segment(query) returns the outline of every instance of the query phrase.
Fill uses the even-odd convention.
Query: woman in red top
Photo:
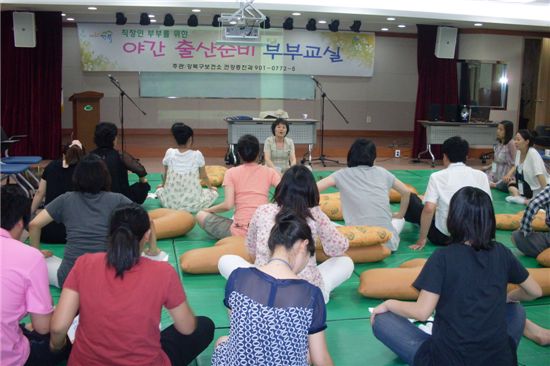
[[[209,345],[213,338],[214,324],[208,317],[195,317],[186,300],[186,296],[176,271],[169,263],[156,261],[140,256],[152,233],[148,216],[144,209],[137,205],[131,204],[116,209],[111,216],[108,248],[107,253],[96,253],[83,255],[76,262],[65,283],[51,322],[51,337],[50,346],[54,351],[63,347],[69,327],[78,311],[80,319],[68,365],[187,365]],[[161,332],[159,326],[163,306],[167,309],[175,323]]]

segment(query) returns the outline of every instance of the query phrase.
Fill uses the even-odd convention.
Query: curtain
[[[9,149],[9,155],[37,155],[51,159],[60,157],[61,143],[61,110],[62,66],[62,20],[60,12],[35,12],[36,48],[15,48],[14,41],[12,11],[2,11],[1,16],[1,116],[2,127],[8,135],[28,135]]]
[[[418,84],[414,126],[413,158],[426,149],[426,129],[417,121],[427,119],[429,104],[439,104],[443,113],[445,104],[458,104],[458,88],[456,58],[457,51],[454,59],[439,59],[434,55],[437,32],[437,26],[427,25],[417,25],[417,52]],[[437,158],[441,158],[440,150],[440,146],[432,146],[432,151]]]

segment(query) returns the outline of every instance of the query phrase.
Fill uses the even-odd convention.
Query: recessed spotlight
[[[201,11],[201,9],[192,9],[192,12],[196,13],[200,13]]]
[[[394,17],[388,17],[387,20],[390,21],[394,21],[397,19]]]
[[[97,7],[90,6],[89,8],[88,6],[88,10],[97,10]]]
[[[155,18],[155,15],[153,14],[149,14],[148,17],[151,18]]]
[[[65,13],[61,13],[61,15],[62,17],[66,17],[66,14]]]
[[[237,23],[237,22],[233,20],[229,22],[231,25],[236,25]]]
[[[299,16],[302,14],[298,12],[293,12],[292,15],[295,16]]]
[[[479,27],[483,26],[483,24],[481,23],[474,23],[474,26]]]
[[[387,31],[390,29],[383,27],[385,28],[381,28],[381,31]]]
[[[406,25],[402,24],[400,24],[399,26],[398,24],[398,28],[406,28]]]
[[[319,20],[318,23],[321,24],[325,24],[328,22],[325,20]]]
[[[153,23],[156,23],[158,21],[155,19],[151,19],[152,24]]]
[[[70,18],[66,18],[67,21],[73,21],[76,19],[72,18],[68,17]]]

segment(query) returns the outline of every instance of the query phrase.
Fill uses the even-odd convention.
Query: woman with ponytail
[[[212,359],[212,366],[255,365],[287,365],[304,366],[312,364],[317,365],[334,365],[328,352],[324,332],[326,328],[326,309],[322,293],[318,287],[302,279],[298,275],[315,255],[315,246],[310,227],[305,219],[289,209],[281,209],[276,216],[267,243],[270,253],[267,263],[259,267],[239,268],[231,273],[226,286],[224,303],[230,310],[230,335],[219,338]]]
[[[152,260],[141,256],[145,246],[153,236],[148,215],[139,205],[131,204],[114,209],[110,221],[107,253],[96,253],[83,255],[77,260],[66,281],[51,322],[51,338],[50,347],[55,351],[63,346],[65,336],[75,316],[79,313],[79,323],[68,365],[164,365],[187,365],[209,345],[213,338],[214,324],[208,317],[195,317],[188,303],[177,272],[169,263]],[[175,323],[161,332],[159,327],[163,305],[167,310]]]

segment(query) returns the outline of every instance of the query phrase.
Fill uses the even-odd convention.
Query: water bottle
[[[469,120],[470,113],[467,105],[463,105],[461,110],[460,113],[461,121],[464,122],[468,122]]]

